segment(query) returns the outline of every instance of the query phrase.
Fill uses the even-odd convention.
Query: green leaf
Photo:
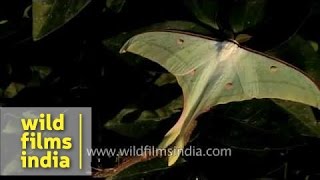
[[[0,25],[6,24],[8,21],[9,20],[0,20]]]
[[[314,50],[316,52],[318,52],[319,48],[319,46],[317,42],[313,41],[310,40],[309,42],[311,46]]]
[[[43,66],[31,66],[30,68],[32,72],[37,74],[38,75],[40,79],[45,79],[52,71],[53,70],[49,67]]]
[[[117,13],[121,12],[121,11],[123,8],[126,2],[126,0],[106,0],[106,6],[113,11]]]
[[[297,123],[296,117],[292,115],[274,103],[269,99],[257,99],[255,100],[229,103],[215,108],[204,118],[209,121],[219,119],[219,122],[211,123],[213,122],[203,122],[206,123],[213,124],[210,132],[208,139],[212,139],[216,143],[218,142],[236,149],[254,151],[284,150],[288,148],[290,149],[299,146],[305,142],[301,142],[301,138],[296,138],[302,133],[306,126]],[[264,138],[264,142],[260,140]],[[286,101],[278,100],[284,102]]]
[[[23,14],[23,18],[30,18],[30,14],[29,16],[30,13],[31,15],[32,5],[30,5],[26,7]]]
[[[261,1],[253,0],[245,0],[239,1],[225,2],[217,0],[187,0],[186,3],[189,8],[199,21],[217,30],[220,28],[224,30],[229,27],[218,27],[228,23],[231,27],[231,28],[234,33],[238,33],[253,27],[262,21],[264,17],[265,10],[266,0],[259,0]],[[223,22],[226,18],[228,22]]]
[[[248,41],[253,37],[247,34],[240,34],[236,36],[235,40],[240,44],[244,43]]]
[[[246,100],[267,98],[287,100],[301,103],[320,108],[320,91],[316,84],[306,76],[294,67],[284,63],[274,58],[242,48],[233,42],[227,41],[222,42],[207,38],[199,37],[177,32],[149,32],[135,36],[126,42],[120,52],[130,52],[147,58],[159,64],[171,73],[176,76],[177,80],[183,91],[184,99],[184,109],[178,121],[168,132],[158,147],[165,148],[171,146],[182,148],[188,142],[185,138],[188,131],[196,118],[202,113],[207,111],[213,106],[233,102]],[[177,160],[177,156],[173,157],[169,157],[169,166]]]
[[[296,126],[297,131],[304,135],[309,136],[314,136],[320,138],[320,124],[318,123],[312,110],[309,106],[302,104],[292,102],[288,102],[279,100],[274,100],[275,103],[281,107],[295,118],[291,118],[291,122]]]
[[[33,24],[33,40],[39,40],[62,26],[73,18],[89,4],[92,0],[33,0],[32,4]]]
[[[109,121],[105,125],[107,129],[112,130],[122,135],[130,137],[138,138],[143,136],[151,132],[158,127],[159,123],[163,120],[170,118],[174,114],[181,112],[182,104],[182,98],[180,97],[173,100],[163,107],[153,110],[142,110],[136,107],[129,107],[125,108],[118,113],[114,118]],[[130,122],[123,122],[128,121]]]
[[[187,0],[186,2],[188,7],[199,21],[217,30],[219,29],[218,22],[218,16],[219,4],[217,0],[211,0],[213,1],[205,0]]]
[[[11,82],[7,88],[6,88],[4,92],[4,96],[8,98],[12,98],[14,97],[22,90],[26,87],[24,84],[12,82],[12,84]]]
[[[260,22],[261,22],[264,16],[264,12],[266,3],[268,1],[264,0],[245,0],[243,1],[234,1],[231,11],[229,21],[232,28],[233,32],[238,33],[255,26]]]

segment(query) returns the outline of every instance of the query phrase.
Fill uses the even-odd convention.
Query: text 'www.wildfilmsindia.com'
[[[87,155],[93,157],[118,157],[141,156],[162,156],[160,157],[167,156],[182,155],[182,156],[205,157],[231,157],[232,153],[232,149],[230,148],[201,148],[193,146],[186,147],[184,148],[177,148],[173,147],[164,149],[158,148],[154,146],[129,146],[131,147],[123,148],[98,148],[86,149]]]

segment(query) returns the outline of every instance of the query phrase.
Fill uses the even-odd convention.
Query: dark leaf
[[[106,0],[106,6],[113,11],[117,13],[121,12],[121,11],[124,6],[126,2],[126,0]]]
[[[189,8],[199,21],[217,30],[219,29],[218,22],[218,16],[219,4],[217,0],[211,0],[213,1],[207,0],[187,0],[186,3]]]
[[[161,121],[170,118],[174,114],[181,112],[182,104],[182,98],[180,97],[173,100],[169,103],[163,107],[153,110],[144,110],[136,107],[130,108],[125,108],[118,113],[115,117],[106,123],[106,128],[114,131],[122,135],[137,138],[141,137],[149,133],[153,130],[156,129]]]
[[[242,0],[240,1],[234,1],[230,15],[230,24],[234,33],[238,33],[243,31],[249,28],[254,27],[260,22],[261,22],[264,16],[264,12],[266,3],[266,0]]]
[[[69,21],[74,17],[92,1],[90,0],[37,0],[33,0],[32,6],[33,22],[33,39],[38,40],[49,34],[62,26]]]

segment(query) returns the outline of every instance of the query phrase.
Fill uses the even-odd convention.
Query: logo
[[[91,108],[72,108],[67,107],[65,108],[0,108],[1,118],[1,146],[0,150],[1,170],[1,175],[87,175],[91,175],[91,157],[87,155],[84,150],[91,147]]]

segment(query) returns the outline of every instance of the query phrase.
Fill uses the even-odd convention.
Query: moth
[[[179,32],[146,32],[133,37],[126,42],[119,53],[129,52],[139,55],[159,64],[175,76],[182,89],[184,98],[184,105],[182,113],[175,125],[169,130],[158,147],[163,148],[173,147],[176,148],[183,148],[188,141],[186,134],[193,121],[202,113],[206,111],[213,106],[225,103],[255,99],[269,98],[287,100],[302,103],[320,109],[320,91],[318,86],[304,73],[293,66],[283,61],[246,48],[233,41],[219,41],[210,38]],[[180,154],[175,154],[169,157],[168,164],[169,166],[175,163]]]

